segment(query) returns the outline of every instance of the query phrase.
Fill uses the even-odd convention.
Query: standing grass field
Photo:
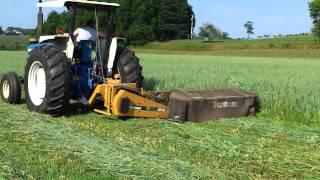
[[[217,41],[191,40],[180,40],[164,42],[157,42],[149,43],[144,46],[140,47],[134,47],[136,51],[144,53],[178,54],[192,54],[196,55],[200,54],[204,55],[225,56],[232,56],[255,57],[289,57],[294,58],[298,57],[303,58],[320,58],[320,45],[317,41],[315,37],[311,36],[295,36],[293,37],[289,37],[269,38],[265,39],[243,40],[231,40]]]

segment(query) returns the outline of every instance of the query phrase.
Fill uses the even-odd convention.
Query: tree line
[[[121,7],[117,10],[116,21],[116,31],[120,33],[121,36],[126,38],[128,43],[135,45],[142,44],[151,41],[164,41],[176,39],[185,39],[191,36],[191,19],[194,14],[192,7],[187,0],[117,0],[116,2],[120,3]],[[58,13],[54,11],[49,14],[49,15],[44,25],[44,33],[50,34],[54,34],[57,27],[61,28],[65,31],[67,31],[68,23],[68,13],[66,12]],[[79,10],[77,18],[77,27],[84,26],[87,20],[94,18],[94,13],[83,10]],[[102,28],[106,27],[106,23],[104,21],[100,21],[100,27]],[[99,19],[103,19],[105,16],[101,13],[99,13]],[[194,22],[193,26],[195,26]]]
[[[310,15],[313,20],[313,24],[312,33],[318,38],[318,42],[320,42],[320,0],[314,0],[310,2],[309,3],[309,7]]]
[[[228,32],[222,32],[219,28],[214,25],[210,23],[204,23],[199,29],[200,31],[198,35],[199,38],[204,38],[211,41],[212,40],[222,40],[231,39]],[[254,29],[253,24],[255,24],[251,21],[247,21],[244,25],[245,29],[246,27],[246,32],[248,35],[248,39],[250,39],[250,35],[253,35],[254,33]]]
[[[200,31],[198,35],[199,38],[204,38],[208,40],[224,40],[229,38],[229,33],[225,32],[222,32],[219,28],[214,25],[210,23],[204,23],[199,29]]]
[[[7,29],[5,30],[2,29],[2,26],[0,26],[0,35],[4,34],[7,35],[31,35],[33,33],[34,29],[25,29],[17,27],[7,27]]]

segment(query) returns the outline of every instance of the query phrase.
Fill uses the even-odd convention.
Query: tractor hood
[[[57,8],[67,6],[69,4],[75,4],[83,6],[90,6],[107,7],[119,7],[120,5],[116,3],[112,3],[102,2],[95,1],[79,0],[57,0],[53,1],[49,1],[40,3],[37,3],[37,7],[44,7]]]

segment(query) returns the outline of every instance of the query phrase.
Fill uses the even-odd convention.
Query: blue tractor
[[[119,6],[119,4],[93,1],[75,0],[59,0],[42,2],[42,0],[37,4],[39,8],[37,31],[38,29],[38,39],[28,46],[28,52],[29,56],[25,68],[24,85],[26,100],[28,107],[31,111],[53,115],[62,115],[66,110],[70,100],[73,99],[87,104],[90,97],[97,85],[105,83],[108,79],[118,81],[121,83],[136,83],[137,88],[142,87],[142,83],[143,77],[141,72],[142,68],[139,63],[139,60],[131,50],[122,47],[118,47],[119,38],[114,36],[114,31],[115,27],[114,20],[115,11]],[[105,30],[106,38],[102,39],[97,37],[97,41],[84,41],[76,42],[73,33],[75,29],[78,10],[83,11],[89,11],[96,15],[97,26],[96,27],[98,32],[99,19],[98,15],[104,14],[105,19],[103,19],[108,26]],[[42,35],[43,18],[42,7],[66,7],[69,13],[69,33],[53,35]],[[1,83],[2,87],[1,96],[4,101],[10,103],[15,104],[20,102],[21,92],[20,84],[21,80],[15,73],[8,73],[3,76]]]
[[[114,13],[119,5],[114,3],[79,0],[60,0],[45,2],[40,0],[38,4],[39,9],[38,26],[39,39],[27,47],[29,55],[25,68],[25,78],[20,78],[14,73],[8,73],[3,76],[0,83],[0,94],[4,102],[15,104],[20,102],[21,96],[21,79],[24,79],[24,85],[26,100],[29,110],[56,116],[64,114],[71,99],[78,101],[95,108],[94,111],[107,116],[114,115],[121,117],[132,117],[155,118],[171,119],[175,121],[203,121],[231,117],[240,117],[255,114],[259,108],[256,94],[230,89],[219,89],[195,91],[153,92],[144,91],[142,87],[143,75],[139,60],[132,51],[126,48],[118,47],[118,38],[113,36],[114,32]],[[106,18],[103,18],[108,26],[105,31],[106,39],[96,38],[96,41],[76,41],[72,35],[75,30],[76,15],[78,9],[84,9],[94,13],[98,22],[98,15],[104,13]],[[69,33],[46,36],[42,36],[43,17],[42,12],[42,7],[63,7],[67,7],[70,19]]]

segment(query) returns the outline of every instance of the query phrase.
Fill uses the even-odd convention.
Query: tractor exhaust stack
[[[37,35],[39,38],[42,34],[43,28],[43,16],[42,7],[39,7],[38,17],[37,22]],[[42,3],[42,0],[39,0],[39,3]]]

